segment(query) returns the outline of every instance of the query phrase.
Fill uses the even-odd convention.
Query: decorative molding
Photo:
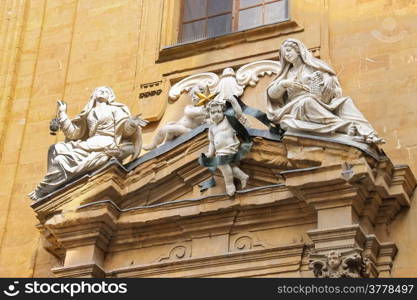
[[[195,86],[201,85],[204,86],[208,86],[211,92],[216,86],[219,82],[219,77],[217,74],[210,72],[204,72],[206,73],[201,73],[189,76],[180,81],[172,86],[170,90],[168,95],[171,100],[177,100],[183,92],[188,92]]]
[[[172,45],[161,45],[157,62],[159,63],[181,58],[192,56],[205,52],[216,49],[230,47],[234,45],[239,44],[275,38],[279,36],[294,34],[304,31],[304,28],[294,20],[287,20],[282,22],[262,26],[219,36],[196,41]],[[252,53],[259,55],[270,53],[272,51],[262,51],[259,53]],[[172,17],[167,19],[168,20],[172,20]]]
[[[64,267],[56,267],[51,269],[52,273],[58,278],[105,278],[106,273],[103,268],[93,262],[85,265],[80,265]]]
[[[168,253],[168,254],[162,256],[156,261],[161,262],[180,260],[188,258],[190,258],[192,253],[191,248],[191,243],[186,243],[188,244],[179,244],[172,247]]]
[[[281,65],[279,61],[265,60],[261,60],[251,63],[247,64],[239,68],[236,73],[236,77],[238,84],[246,87],[247,86],[255,87],[257,84],[260,78],[266,75],[270,76],[273,74],[277,74],[279,70]]]
[[[241,233],[236,235],[231,238],[229,246],[229,250],[230,252],[241,251],[246,251],[256,249],[262,249],[266,248],[265,246],[258,238],[254,233],[248,232],[244,232],[246,233]]]
[[[198,86],[208,86],[211,92],[220,92],[219,87],[221,79],[229,77],[236,77],[237,84],[233,85],[236,90],[235,93],[238,97],[243,93],[243,89],[248,85],[254,87],[262,76],[275,74],[279,71],[280,63],[276,61],[268,60],[263,60],[251,63],[242,66],[235,74],[232,68],[225,68],[221,77],[214,73],[210,72],[201,73],[192,75],[185,78],[173,85],[169,91],[169,98],[176,101],[183,92],[190,92],[193,87]]]
[[[302,259],[304,244],[292,244],[272,248],[248,251],[237,252],[199,258],[192,258],[185,260],[170,261],[168,262],[147,264],[116,269],[108,272],[106,277],[239,277],[276,275],[287,273],[294,275],[299,271]]]

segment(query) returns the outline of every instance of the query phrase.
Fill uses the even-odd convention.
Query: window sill
[[[287,20],[278,23],[270,24],[232,33],[196,41],[189,42],[163,47],[159,52],[157,63],[168,61],[191,56],[204,52],[216,49],[220,49],[232,46],[233,45],[246,42],[253,42],[273,38],[278,36],[290,34],[303,31],[303,28],[295,20]]]

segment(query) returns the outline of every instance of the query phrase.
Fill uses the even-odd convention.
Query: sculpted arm
[[[129,118],[129,120],[128,118],[124,124],[124,131],[123,129],[124,134],[122,135],[127,136],[131,136],[135,133],[137,129],[137,125],[134,123],[133,119]]]
[[[67,104],[63,101],[59,100],[58,102],[57,100],[58,105],[58,109],[59,119],[60,125],[63,132],[66,137],[67,138],[72,140],[77,139],[81,136],[82,132],[82,129],[78,126],[73,123],[68,117],[67,113],[66,112],[67,108]]]
[[[209,137],[209,143],[208,152],[206,154],[207,157],[213,157],[215,154],[214,139],[213,134],[211,129],[210,128],[208,133]]]
[[[134,136],[141,127],[144,127],[149,123],[138,116],[132,117],[129,112],[119,107],[113,109],[113,118],[114,118],[117,129],[122,135],[124,137],[130,137]]]
[[[123,135],[124,136],[128,137],[131,136],[136,133],[137,130],[140,130],[141,127],[145,127],[148,123],[148,122],[136,116],[135,118],[130,117],[124,122]]]
[[[286,91],[286,87],[281,83],[284,81],[278,81],[280,82],[275,81],[267,90],[268,97],[274,100],[282,98],[283,96]]]
[[[184,115],[191,118],[201,117],[206,115],[206,112],[204,107],[203,106],[199,106],[187,105],[184,109]]]
[[[234,112],[235,110],[235,115],[238,120],[241,118],[242,118],[243,114],[242,110],[240,106],[235,98],[231,98],[233,99],[227,99],[227,101],[232,105]]]

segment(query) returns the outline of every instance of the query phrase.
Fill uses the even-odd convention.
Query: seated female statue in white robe
[[[133,160],[138,157],[142,148],[141,128],[148,123],[137,117],[131,118],[129,110],[125,105],[114,101],[115,97],[111,87],[100,87],[95,89],[83,111],[71,121],[66,114],[67,105],[62,101],[58,101],[59,119],[60,126],[66,138],[66,142],[61,142],[51,146],[48,152],[48,160],[47,173],[43,180],[29,196],[33,200],[38,200],[60,187],[71,179],[92,170],[96,169],[106,163],[113,156],[121,161],[131,155]]]
[[[322,134],[332,134],[336,132],[350,135],[357,141],[369,143],[384,143],[383,139],[379,138],[370,124],[356,107],[351,98],[342,96],[342,91],[335,73],[327,64],[313,56],[308,50],[303,43],[295,39],[286,39],[280,49],[281,68],[276,79],[267,87],[267,116],[273,122],[280,125],[285,130],[291,129]]]

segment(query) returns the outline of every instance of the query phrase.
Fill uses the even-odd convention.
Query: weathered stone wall
[[[417,126],[417,77],[415,71],[417,67],[417,24],[415,18],[417,11],[417,2],[404,0],[382,1],[360,0],[338,1],[329,1],[329,41],[331,62],[338,73],[345,94],[351,96],[363,113],[380,134],[387,140],[387,144],[382,147],[389,157],[397,164],[409,164],[414,173],[417,174],[417,137],[415,133]],[[399,249],[393,269],[393,277],[417,276],[417,266],[411,262],[417,259],[416,253],[417,245],[415,238],[417,234],[416,228],[417,212],[415,200],[409,210],[402,213],[391,223],[381,227],[380,231],[385,233],[388,239],[395,241]]]
[[[149,141],[158,125],[178,118],[183,112],[177,107],[185,104],[184,99],[172,104],[167,101],[167,92],[171,84],[193,73],[205,71],[219,71],[228,66],[238,66],[255,60],[276,58],[279,44],[289,36],[301,39],[309,48],[317,50],[323,60],[327,60],[337,70],[345,95],[351,96],[363,113],[387,141],[383,148],[394,162],[409,164],[417,174],[417,138],[414,132],[417,109],[417,76],[415,72],[417,64],[417,3],[412,0],[291,0],[291,21],[273,28],[231,35],[211,43],[200,43],[190,47],[168,48],[174,41],[179,0],[64,0],[6,0],[0,2],[0,59],[0,154],[0,276],[51,276],[49,269],[58,262],[43,249],[36,225],[37,221],[26,196],[39,182],[46,170],[46,154],[48,146],[63,139],[62,133],[52,137],[48,132],[48,124],[54,113],[57,98],[69,102],[69,115],[73,116],[81,110],[94,87],[107,84],[113,88],[119,101],[127,104],[134,114],[141,112],[145,118],[157,121],[145,129],[145,142]],[[417,244],[414,239],[417,226],[417,209],[414,202],[410,209],[382,228],[388,239],[396,242],[399,250],[393,270],[393,276],[417,276],[417,266],[408,262],[416,260]],[[138,99],[138,94],[155,88],[142,88],[141,84],[161,80],[162,95]]]
[[[48,125],[56,109],[56,99],[65,99],[69,104],[69,114],[73,115],[82,109],[94,87],[102,85],[108,85],[113,87],[117,95],[131,107],[135,104],[134,89],[139,37],[139,27],[142,1],[130,0],[123,1],[99,0],[95,1],[75,0],[65,1],[43,0],[19,1],[11,0],[6,2],[2,10],[3,30],[7,32],[6,39],[13,39],[7,35],[21,37],[6,45],[7,52],[1,51],[2,58],[8,55],[8,51],[17,51],[16,64],[4,71],[5,75],[15,75],[2,92],[9,93],[1,98],[10,98],[7,112],[1,122],[7,126],[4,134],[1,138],[2,151],[1,166],[0,237],[1,241],[0,260],[0,276],[47,276],[54,259],[41,250],[39,235],[35,227],[36,221],[26,194],[34,188],[46,169],[46,153],[48,145],[63,139],[63,135],[51,136],[48,132]],[[19,22],[23,15],[23,26],[19,27],[11,24]],[[18,2],[25,6],[23,10],[16,6]]]

